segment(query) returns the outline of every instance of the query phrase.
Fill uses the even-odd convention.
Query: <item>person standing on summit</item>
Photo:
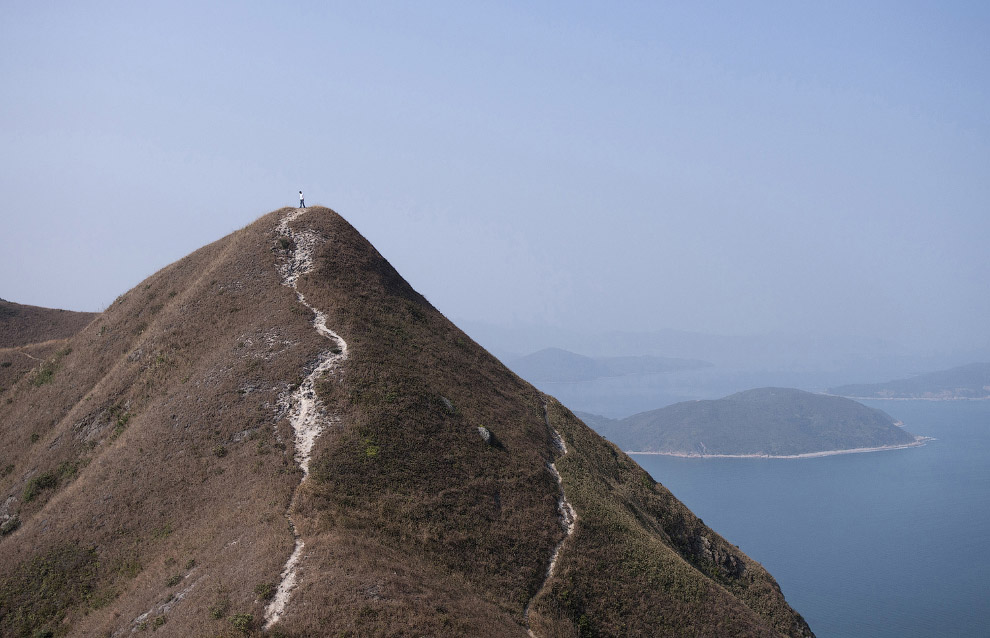
[[[299,208],[305,208],[304,195],[302,191],[300,189],[299,194]]]

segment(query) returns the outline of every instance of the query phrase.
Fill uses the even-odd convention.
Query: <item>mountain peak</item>
[[[802,636],[811,634],[764,569],[707,527],[625,455],[586,427],[561,405],[520,379],[431,307],[349,223],[328,208],[281,209],[159,271],[120,298],[44,362],[49,372],[41,383],[23,376],[4,391],[0,447],[8,451],[0,487],[3,552],[14,559],[0,566],[0,634],[49,630],[58,635],[123,635],[146,627],[178,636],[275,629],[287,636],[354,635],[433,634],[515,636],[656,634]]]

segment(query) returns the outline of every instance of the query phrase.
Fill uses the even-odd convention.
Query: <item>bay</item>
[[[862,401],[903,421],[908,432],[937,439],[920,448],[804,459],[696,459],[635,454],[634,459],[716,531],[766,567],[777,580],[790,604],[803,615],[819,638],[973,636],[990,636],[990,401]]]

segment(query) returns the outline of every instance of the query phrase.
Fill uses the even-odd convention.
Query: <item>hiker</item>
[[[305,208],[304,196],[302,191],[300,189],[299,194],[299,208]]]

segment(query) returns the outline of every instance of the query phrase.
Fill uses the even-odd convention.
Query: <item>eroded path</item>
[[[543,581],[535,594],[530,600],[524,611],[524,618],[529,636],[536,638],[536,636],[530,627],[529,618],[532,605],[539,597],[544,590],[554,573],[559,555],[566,541],[573,533],[577,519],[577,513],[566,497],[563,486],[561,477],[555,465],[555,461],[547,464],[548,471],[553,475],[557,482],[559,490],[558,503],[559,522],[566,535],[556,546],[553,552]],[[543,407],[545,422],[548,429],[551,433],[555,444],[562,456],[568,453],[567,446],[559,432],[551,426],[547,401],[544,397]]]
[[[347,343],[327,326],[325,314],[308,303],[297,287],[298,278],[312,270],[315,249],[322,239],[312,231],[293,231],[289,224],[306,213],[308,209],[301,208],[286,214],[276,228],[276,234],[291,241],[291,257],[277,267],[283,284],[295,290],[298,301],[314,313],[313,327],[331,342],[330,348],[319,356],[315,368],[287,399],[289,419],[293,429],[296,461],[303,472],[303,482],[308,476],[311,453],[317,437],[338,419],[327,414],[316,394],[315,383],[321,377],[338,369],[347,357]],[[295,538],[295,546],[282,571],[274,597],[265,610],[265,629],[269,628],[281,619],[297,582],[298,568],[305,546],[291,515],[295,502],[295,494],[286,514]]]

